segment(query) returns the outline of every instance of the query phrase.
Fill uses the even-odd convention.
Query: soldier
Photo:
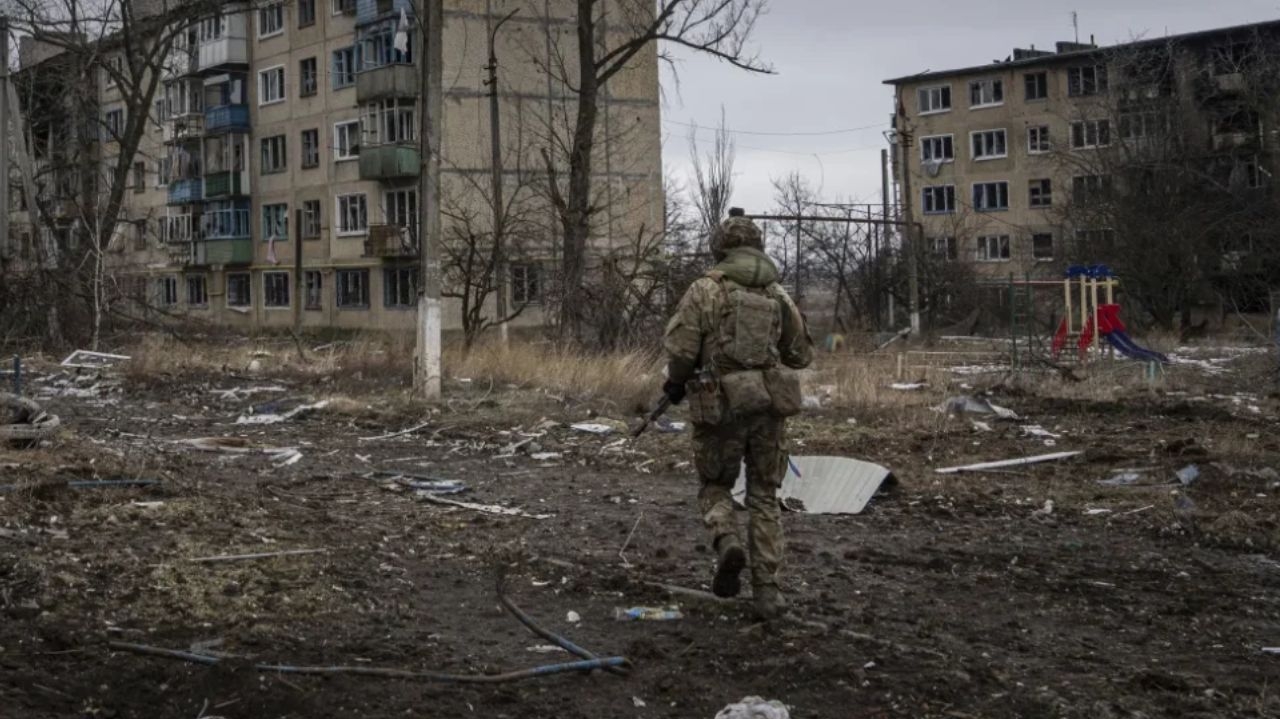
[[[712,589],[717,596],[734,597],[742,590],[739,575],[747,563],[730,495],[745,458],[747,472],[748,541],[754,606],[761,619],[774,619],[782,613],[783,603],[777,579],[783,551],[783,534],[777,493],[786,469],[785,418],[800,411],[801,402],[798,370],[810,365],[813,349],[802,314],[778,282],[778,268],[764,252],[762,231],[736,207],[710,238],[717,265],[688,289],[667,327],[663,344],[669,361],[664,392],[675,405],[688,398],[696,465],[700,480],[699,505],[704,524],[711,531],[718,560]]]

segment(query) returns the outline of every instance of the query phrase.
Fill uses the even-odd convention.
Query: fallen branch
[[[279,664],[256,663],[252,666],[256,671],[308,675],[350,675],[405,679],[416,679],[443,683],[488,684],[503,683],[570,672],[581,672],[625,666],[628,662],[622,656],[540,666],[501,674],[487,675],[467,675],[438,672],[405,670],[355,666],[298,666]],[[208,666],[219,664],[223,660],[217,657],[145,645],[112,641],[107,645],[112,649],[137,654],[175,659]]]
[[[187,561],[193,563],[205,563],[250,560],[288,556],[304,555],[329,552],[327,548],[313,549],[288,550],[275,552],[234,555],[221,555],[188,559]]]
[[[373,441],[389,439],[407,435],[418,431],[430,425],[431,421],[427,421],[413,427],[398,432],[372,437],[364,437],[358,438],[358,441]]]

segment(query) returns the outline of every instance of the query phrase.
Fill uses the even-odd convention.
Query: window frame
[[[334,163],[358,160],[362,138],[360,119],[351,119],[334,123],[333,150]],[[346,130],[347,140],[345,153],[341,152],[342,146],[338,138],[343,134],[344,128],[349,128],[354,125],[354,134],[350,130]],[[350,140],[355,139],[354,145]],[[355,147],[352,153],[351,147]]]
[[[1007,128],[996,128],[970,131],[970,148],[973,161],[979,162],[1009,158],[1009,153]],[[988,135],[992,140],[991,145],[996,144],[994,138],[998,137],[1003,138],[998,142],[1002,149],[999,154],[986,152]],[[984,151],[980,152],[978,146],[979,137],[983,139]]]
[[[317,21],[316,0],[297,0],[298,12],[297,10],[298,22],[298,28],[307,28],[315,25]],[[309,12],[304,12],[304,8],[309,8]]]
[[[988,181],[986,182],[975,182],[972,186],[972,205],[975,212],[1001,212],[1010,210],[1008,187],[1008,181]],[[998,203],[1001,194],[999,190],[1003,186],[1003,196],[1004,202],[1003,206],[987,206],[986,201],[989,188],[995,188],[995,197]],[[979,191],[981,187],[982,201],[979,201]]]
[[[323,209],[321,199],[308,199],[301,201],[299,226],[298,230],[303,240],[319,240],[323,232],[322,220]],[[310,233],[314,227],[314,234]]]
[[[959,248],[957,238],[953,235],[947,236],[936,236],[927,238],[929,251],[931,255],[940,259],[945,262],[953,262],[959,260]],[[942,251],[938,251],[941,246]]]
[[[402,310],[415,308],[417,303],[417,266],[400,266],[383,267],[383,308]],[[403,284],[407,284],[407,295],[405,294],[406,288]],[[404,299],[404,302],[392,301]],[[393,298],[393,293],[397,295]]]
[[[975,257],[975,262],[982,263],[1000,263],[1012,261],[1012,246],[1010,234],[996,234],[994,235],[981,235],[976,238]],[[992,257],[990,252],[992,239],[997,251],[996,256]]]
[[[935,161],[943,164],[955,162],[954,133],[940,134],[920,137],[920,152],[921,162],[928,162]],[[941,149],[943,157],[929,157],[935,149]],[[950,150],[949,157],[945,150]],[[932,147],[935,143],[938,147]]]
[[[319,76],[317,56],[310,56],[312,57],[302,58],[299,62],[299,97],[304,98],[313,97],[318,95]],[[308,76],[308,63],[311,71]]]
[[[319,270],[304,270],[304,303],[303,310],[308,311],[320,311],[324,310],[323,281],[323,273]]]
[[[225,288],[226,306],[230,308],[241,308],[252,307],[253,302],[252,287],[252,272],[235,272],[233,273],[227,273],[225,277]],[[243,280],[244,302],[240,303],[234,300],[233,293],[233,280]]]
[[[279,36],[284,34],[286,28],[287,20],[284,6],[284,2],[276,2],[258,8],[258,12],[256,26],[258,40],[263,40]],[[277,27],[273,30],[264,33],[264,20],[267,16],[267,12],[274,12],[278,15]]]
[[[1028,181],[1028,206],[1032,209],[1047,209],[1052,207],[1052,178],[1033,178]]]
[[[1070,132],[1070,146],[1073,151],[1095,150],[1111,146],[1110,120],[1106,118],[1100,119],[1088,119],[1072,121]],[[1092,128],[1095,142],[1090,145],[1089,138],[1090,127]],[[1077,144],[1077,128],[1079,128],[1081,144]]]
[[[340,237],[353,237],[367,235],[369,226],[368,209],[368,200],[367,193],[361,192],[354,192],[335,195],[335,236]],[[352,198],[359,198],[362,205],[363,227],[358,229],[347,229],[344,220],[344,215],[348,208],[344,207],[344,201]]]
[[[286,270],[268,270],[261,273],[263,297],[263,308],[269,310],[290,309],[292,296],[290,277],[290,272]],[[283,285],[279,286],[278,281],[283,277]],[[283,302],[278,294],[283,290]],[[277,286],[272,286],[273,279],[277,282]]]
[[[952,111],[953,105],[953,91],[950,83],[945,83],[917,88],[917,116],[925,116],[939,114]],[[926,110],[920,99],[927,97],[932,101],[934,91],[938,91],[939,106]],[[944,91],[946,102],[945,106],[941,106]]]
[[[190,308],[207,308],[209,305],[208,282],[208,275],[202,274],[187,274],[185,278],[187,293],[186,305]],[[193,295],[203,298],[198,301],[193,301]],[[198,286],[199,292],[193,292]]]
[[[1067,68],[1067,93],[1069,98],[1090,97],[1109,93],[1109,72],[1106,63],[1080,65]],[[1093,72],[1092,83],[1093,87],[1092,91],[1086,91],[1085,70]]]
[[[341,90],[350,88],[355,86],[357,73],[360,65],[359,58],[358,45],[352,45],[331,51],[330,57],[331,61],[330,67],[331,73],[331,90]],[[339,67],[340,58],[344,67],[340,72]]]
[[[320,141],[319,128],[308,128],[300,131],[301,160],[301,169],[314,169],[320,167],[321,163]],[[310,134],[312,141],[309,148],[308,137]]]
[[[545,296],[543,288],[543,273],[541,264],[531,262],[511,263],[509,270],[511,304],[520,307],[537,306],[545,303]],[[531,277],[534,291],[531,297],[529,291],[530,279]],[[523,277],[517,282],[517,270],[523,273]],[[521,290],[522,297],[517,294],[517,289]]]
[[[923,215],[939,215],[954,214],[956,210],[956,195],[954,183],[944,185],[933,185],[922,188],[921,206]],[[942,195],[944,209],[937,209],[939,191]]]
[[[1044,102],[1048,100],[1048,71],[1024,72],[1024,102]],[[1034,87],[1036,91],[1035,96],[1031,91]]]
[[[289,207],[287,202],[273,202],[271,203],[263,203],[260,208],[260,223],[261,241],[266,242],[270,241],[274,233],[275,242],[287,241],[289,237]],[[269,223],[277,226],[274,228],[268,228]],[[269,213],[277,216],[273,218],[268,218]],[[273,233],[271,229],[282,230]]]
[[[1027,151],[1029,155],[1042,155],[1052,152],[1051,130],[1049,125],[1037,125],[1027,127]],[[1037,142],[1033,142],[1033,135],[1039,136]]]
[[[1003,78],[990,76],[971,80],[968,83],[970,110],[976,110],[997,107],[1004,105],[1006,100],[1003,83]],[[991,101],[974,102],[974,93],[975,85],[986,90],[985,86],[990,88]],[[997,86],[999,90],[999,100],[995,99]]]
[[[1055,259],[1056,251],[1056,243],[1052,232],[1033,232],[1031,235],[1031,255],[1034,262],[1050,262]],[[1042,256],[1038,250],[1037,239],[1048,237],[1049,243],[1049,252],[1048,256]]]
[[[259,175],[279,174],[288,171],[287,144],[287,136],[283,134],[260,138]],[[266,160],[268,154],[272,155],[274,162],[269,165]],[[268,153],[268,148],[274,148],[272,152]]]
[[[370,292],[369,284],[371,275],[368,268],[347,268],[335,270],[335,308],[339,309],[360,310],[369,310]],[[362,302],[349,302],[349,287],[344,287],[345,280],[353,276],[361,278],[361,285],[359,295]]]
[[[258,70],[258,105],[262,107],[282,103],[287,100],[287,75],[285,65],[281,64]],[[279,72],[279,95],[273,99],[267,99],[267,90],[269,86],[268,75],[275,72]]]
[[[178,281],[176,275],[166,275],[159,278],[159,284],[160,290],[158,300],[158,304],[162,307],[171,308],[179,305]]]

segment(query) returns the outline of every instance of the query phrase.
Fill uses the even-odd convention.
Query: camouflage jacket
[[[668,360],[668,378],[682,383],[692,379],[700,368],[710,361],[711,348],[716,338],[717,324],[723,315],[725,295],[719,283],[712,275],[717,272],[726,279],[745,287],[766,289],[782,306],[782,332],[778,347],[781,364],[794,369],[806,368],[812,362],[813,346],[803,316],[790,297],[777,282],[779,274],[775,265],[764,253],[752,248],[739,247],[729,250],[725,258],[706,276],[695,281],[686,292],[665,330],[664,347]]]

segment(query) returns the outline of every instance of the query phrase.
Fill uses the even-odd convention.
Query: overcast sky
[[[1280,18],[1280,0],[1077,0],[1073,2],[959,3],[948,0],[916,0],[908,5],[851,0],[772,0],[769,14],[761,20],[755,35],[761,54],[775,66],[778,74],[767,76],[749,74],[703,57],[681,55],[678,86],[670,71],[664,75],[664,160],[667,173],[683,181],[689,174],[689,122],[713,128],[723,106],[731,129],[737,145],[735,204],[760,212],[772,205],[771,179],[799,171],[828,200],[880,201],[880,153],[892,108],[892,93],[882,80],[921,72],[976,65],[1007,57],[1015,46],[1051,49],[1056,41],[1073,39],[1071,10],[1078,11],[1081,41],[1092,35],[1104,46],[1139,36],[1154,37]],[[867,128],[825,135],[751,134],[746,133],[826,133],[853,128]],[[705,128],[697,136],[708,145],[715,132]]]

